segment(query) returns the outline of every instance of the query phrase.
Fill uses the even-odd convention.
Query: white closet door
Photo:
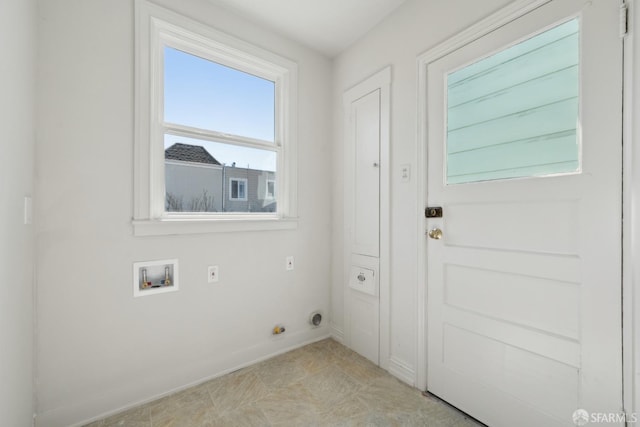
[[[380,133],[381,93],[380,89],[376,89],[351,104],[351,127],[355,156],[353,167],[354,187],[353,199],[351,201],[353,208],[352,226],[353,234],[353,253],[374,257],[378,257],[380,252],[379,242],[380,218]]]

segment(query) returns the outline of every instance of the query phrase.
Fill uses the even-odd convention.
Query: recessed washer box
[[[133,291],[134,297],[144,296],[162,293],[173,292],[179,290],[178,271],[178,259],[170,259],[168,260],[162,260],[137,262],[133,264]]]

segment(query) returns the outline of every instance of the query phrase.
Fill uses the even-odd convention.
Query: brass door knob
[[[438,240],[442,239],[443,233],[441,229],[437,228],[433,228],[428,232],[428,236],[433,239]]]

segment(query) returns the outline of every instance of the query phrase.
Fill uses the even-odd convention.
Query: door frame
[[[347,177],[355,159],[349,131],[350,112],[352,103],[376,90],[380,90],[380,133],[379,240],[378,278],[379,300],[379,346],[378,350],[379,364],[384,370],[389,369],[390,347],[390,251],[391,244],[390,235],[390,172],[391,168],[390,157],[391,92],[392,66],[388,65],[360,82],[344,92],[343,97],[344,144],[343,169],[345,173],[344,216],[343,276],[343,299],[344,303],[343,338],[345,344],[350,345],[350,308],[348,304],[349,286],[349,274],[352,261],[352,244],[350,231],[352,210],[350,206],[353,194],[353,183]]]
[[[633,150],[632,141],[634,136],[640,141],[640,124],[633,125],[634,112],[640,113],[640,79],[633,85],[634,72],[640,72],[640,64],[634,64],[634,57],[640,61],[640,41],[634,44],[634,23],[640,24],[640,0],[619,0],[621,4],[627,4],[630,12],[628,20],[629,31],[624,38],[624,88],[623,101],[624,107],[623,120],[623,217],[632,219],[622,223],[623,241],[622,249],[623,269],[622,287],[623,303],[622,323],[623,341],[623,407],[627,413],[634,413],[640,406],[640,380],[640,372],[636,373],[637,357],[640,353],[640,339],[635,338],[635,331],[640,331],[640,316],[634,316],[635,307],[640,306],[640,296],[636,289],[633,275],[640,275],[640,238],[633,238],[633,232],[640,235],[640,149]],[[553,0],[517,0],[417,57],[417,80],[418,94],[417,117],[417,192],[418,207],[417,218],[418,241],[417,262],[418,271],[417,296],[417,339],[416,359],[417,363],[415,383],[419,389],[426,390],[428,381],[427,298],[427,240],[424,235],[427,226],[423,210],[427,205],[428,197],[427,174],[427,145],[428,139],[427,108],[427,68],[429,64],[544,5]],[[634,259],[639,265],[633,265]]]
[[[623,52],[624,64],[623,88],[623,212],[623,218],[630,218],[623,222],[622,256],[623,262],[622,304],[623,312],[623,402],[625,410],[630,413],[640,412],[640,375],[639,370],[640,342],[636,336],[640,329],[640,315],[636,311],[640,304],[640,294],[637,281],[640,273],[640,238],[633,236],[640,234],[640,149],[634,147],[635,141],[640,141],[640,123],[634,123],[633,117],[640,115],[640,77],[636,77],[640,71],[640,40],[636,39],[636,26],[640,24],[640,0],[625,0],[629,10],[627,18],[628,31],[624,41]]]

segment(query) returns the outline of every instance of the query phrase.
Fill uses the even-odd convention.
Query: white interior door
[[[610,0],[554,0],[432,62],[427,66],[428,147],[428,205],[443,207],[443,217],[426,219],[427,230],[435,230],[427,245],[428,390],[492,427],[533,427],[574,426],[573,413],[579,408],[591,413],[620,413],[622,409],[621,276],[621,144],[622,42],[619,36],[619,1]]]

